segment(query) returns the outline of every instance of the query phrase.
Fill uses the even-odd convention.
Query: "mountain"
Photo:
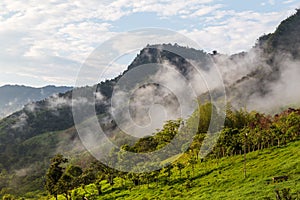
[[[0,121],[0,167],[2,175],[0,188],[12,193],[22,193],[42,189],[44,175],[50,159],[54,154],[62,152],[67,155],[72,155],[82,152],[84,149],[79,139],[74,125],[72,109],[72,102],[75,110],[81,106],[94,101],[96,104],[81,110],[79,121],[83,122],[92,117],[88,111],[94,108],[102,129],[108,132],[109,138],[120,139],[119,143],[123,144],[125,138],[117,127],[117,122],[113,119],[110,107],[111,100],[115,88],[122,88],[123,86],[118,84],[122,78],[127,76],[131,71],[139,66],[152,63],[166,64],[191,83],[200,99],[207,99],[207,91],[202,88],[201,83],[197,77],[197,69],[205,76],[208,76],[212,70],[214,65],[218,66],[223,77],[228,98],[235,107],[239,108],[250,104],[254,108],[259,108],[259,105],[271,106],[272,100],[276,99],[273,86],[282,81],[287,68],[286,63],[297,63],[300,43],[298,36],[300,32],[300,10],[295,14],[280,24],[274,33],[259,38],[256,45],[250,51],[234,55],[211,54],[191,48],[168,44],[149,45],[142,49],[124,73],[113,79],[104,81],[94,86],[90,86],[74,89],[42,100],[27,104],[23,109],[10,115]],[[151,101],[166,106],[168,112],[175,111],[173,116],[177,117],[179,100],[168,91],[156,84],[150,84],[146,86],[138,88],[138,92],[143,92],[141,96],[151,97],[142,99],[146,102]],[[139,80],[154,78],[174,84],[180,80],[166,74],[161,75],[161,68],[146,68],[149,72],[147,77],[134,77]],[[147,115],[139,116],[146,110],[136,111],[132,115],[141,122],[148,121]],[[214,96],[222,98],[223,94],[220,90],[220,84],[215,84],[211,91]],[[155,91],[157,95],[153,98],[146,91]],[[137,141],[134,137],[128,138]],[[198,67],[195,71],[194,64]],[[184,92],[179,89],[177,92]],[[77,96],[73,96],[74,92]]]
[[[296,9],[297,12],[290,17],[283,21],[281,23],[277,28],[275,32],[262,36],[258,39],[258,41],[257,45],[263,48],[265,52],[269,53],[273,53],[274,57],[274,53],[289,54],[294,58],[299,58],[300,54],[299,51],[299,47],[300,39],[298,36],[298,34],[300,30],[300,26],[299,22],[300,18],[300,13],[299,9]]]
[[[64,93],[67,91],[73,89],[70,87],[65,87],[47,86],[40,88],[35,88],[26,86],[14,85],[5,85],[0,87],[0,118],[6,117],[7,116],[17,111],[22,109],[24,105],[44,99],[58,93]]]
[[[280,23],[275,32],[260,37],[254,47],[249,52],[245,52],[231,56],[230,59],[235,62],[240,61],[242,65],[250,69],[247,74],[241,76],[232,84],[227,87],[227,93],[229,100],[238,104],[238,107],[246,107],[250,109],[256,109],[268,112],[274,112],[274,108],[278,112],[279,108],[295,105],[299,105],[300,101],[299,102],[300,95],[295,89],[297,86],[299,76],[300,46],[300,41],[298,36],[300,32],[300,10],[296,8],[296,13]],[[270,102],[267,104],[264,102]]]

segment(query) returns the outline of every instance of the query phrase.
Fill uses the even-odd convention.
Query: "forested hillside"
[[[53,157],[46,175],[46,188],[50,195],[73,199],[80,199],[84,197],[95,199],[108,199],[115,198],[136,199],[161,198],[165,199],[172,198],[186,198],[190,195],[195,199],[219,198],[232,199],[254,199],[275,199],[276,195],[282,198],[296,199],[300,194],[299,186],[300,172],[300,163],[298,150],[300,135],[300,109],[289,109],[273,116],[255,112],[248,112],[244,110],[233,111],[228,107],[225,125],[213,150],[205,158],[201,157],[200,148],[203,143],[209,124],[209,120],[202,119],[207,123],[201,123],[192,143],[187,150],[177,155],[178,159],[171,163],[166,162],[160,163],[153,160],[149,163],[146,155],[135,167],[139,168],[150,169],[155,165],[161,165],[161,169],[142,173],[124,172],[111,168],[89,156],[82,154],[74,159],[66,158],[59,154]],[[130,165],[130,161],[126,157],[126,152],[142,153],[155,151],[167,145],[175,135],[179,134],[180,119],[176,121],[168,121],[161,130],[151,137],[141,138],[133,146],[126,144],[121,147],[122,151],[111,151],[106,160],[117,162],[121,165]],[[201,105],[198,111],[203,116],[209,118],[213,110],[212,103]],[[38,193],[41,199],[44,193]]]
[[[158,172],[154,172],[151,174],[142,174],[135,176],[130,174],[126,175],[119,174],[114,180],[113,186],[106,180],[99,179],[94,183],[83,186],[69,191],[70,198],[79,200],[85,197],[89,199],[136,199],[144,200],[149,199],[225,199],[231,200],[244,199],[267,199],[271,200],[284,199],[290,199],[294,200],[299,199],[300,193],[300,187],[299,183],[300,179],[299,156],[299,141],[283,146],[247,153],[246,162],[246,178],[244,175],[244,155],[239,155],[217,159],[210,159],[201,162],[199,161],[193,162],[189,160],[189,156],[185,155],[169,168],[165,168]],[[46,199],[46,193],[40,193],[38,199]],[[59,199],[65,199],[65,195],[58,195]],[[26,197],[30,198],[30,194]]]

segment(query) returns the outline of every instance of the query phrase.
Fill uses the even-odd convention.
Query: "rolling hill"
[[[227,157],[220,159],[213,159],[203,163],[199,162],[194,166],[194,174],[193,178],[187,178],[192,171],[192,167],[187,162],[185,167],[181,172],[181,179],[178,169],[173,168],[170,181],[166,183],[162,181],[158,183],[152,182],[149,187],[145,184],[138,186],[133,186],[128,182],[128,189],[123,187],[121,179],[116,180],[116,184],[112,187],[105,181],[103,181],[103,194],[98,196],[95,184],[88,185],[85,190],[79,187],[76,191],[77,194],[85,195],[89,198],[108,200],[109,199],[122,199],[126,200],[133,199],[141,200],[152,199],[193,199],[197,200],[206,199],[226,199],[230,200],[247,199],[276,199],[276,195],[275,191],[278,190],[280,195],[286,188],[292,188],[289,193],[294,199],[299,197],[300,193],[300,171],[299,148],[300,142],[298,141],[281,148],[274,148],[247,154],[247,178],[244,177],[244,159],[243,155],[231,157]],[[272,178],[287,175],[289,180],[285,181],[273,182]],[[179,161],[184,163],[188,159],[183,156]]]

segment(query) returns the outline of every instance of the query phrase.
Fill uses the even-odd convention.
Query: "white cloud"
[[[197,23],[193,31],[183,30],[182,32],[196,40],[205,49],[219,49],[224,52],[234,52],[249,48],[262,33],[272,31],[280,20],[287,16],[286,12],[261,14],[253,12],[238,12],[230,10],[222,10],[225,5],[213,4],[217,0],[147,0],[137,1],[127,0],[105,1],[92,0],[88,1],[54,0],[39,2],[32,0],[23,1],[19,0],[12,1],[8,0],[0,0],[0,7],[0,69],[2,73],[15,74],[19,77],[28,77],[45,82],[45,84],[52,84],[73,85],[80,66],[96,46],[117,33],[114,23],[123,17],[136,13],[155,13],[158,17],[172,19],[172,17],[179,17],[187,23],[198,18],[208,24],[204,29],[197,28]],[[137,42],[128,37],[128,42]],[[292,0],[285,0],[291,4]],[[177,26],[183,26],[185,22]]]
[[[218,10],[218,9],[223,7],[223,5],[219,4],[215,4],[217,5],[209,6],[202,6],[198,9],[192,13],[187,13],[187,15],[181,16],[184,18],[193,17],[191,18],[196,17],[200,17],[208,14],[213,12],[214,11]]]
[[[253,46],[258,38],[265,33],[270,33],[274,31],[279,22],[289,16],[292,13],[286,12],[281,12],[261,13],[249,11],[240,12],[230,11],[221,11],[216,13],[216,16],[211,18],[207,18],[207,21],[212,24],[202,29],[195,29],[191,31],[185,30],[181,30],[182,33],[198,42],[199,45],[204,49],[208,51],[217,50],[223,53],[230,54],[248,50]],[[222,22],[214,22],[219,19],[223,19]]]
[[[267,2],[271,5],[275,5],[275,0],[270,0]]]
[[[180,15],[179,16],[183,13],[185,14],[181,16],[186,16],[193,13],[194,12],[201,8],[201,9],[205,9],[205,5],[204,7],[203,4],[207,4],[212,2],[215,0],[192,0],[188,1],[182,0],[165,0],[163,1],[152,0],[148,1],[135,1],[132,6],[134,7],[133,12],[155,12],[159,15],[163,17],[168,17],[176,15]],[[208,9],[209,8],[211,7],[207,5]]]
[[[14,123],[11,127],[14,129],[22,129],[27,123],[28,115],[27,117],[26,113],[23,112],[21,115],[17,116],[15,123],[15,125]]]
[[[294,0],[287,0],[282,2],[283,4],[287,4],[294,3],[296,1]]]
[[[82,8],[77,6],[70,1],[65,0],[58,2],[54,1],[39,3],[32,1],[25,2],[19,1],[9,1],[3,0],[0,4],[1,13],[0,26],[5,28],[0,29],[0,42],[2,46],[0,51],[1,65],[1,71],[8,73],[18,72],[19,77],[26,76],[30,76],[34,78],[38,78],[45,81],[45,84],[57,84],[70,85],[74,83],[77,72],[81,64],[93,49],[97,45],[106,39],[110,37],[111,33],[108,28],[111,28],[110,23],[93,20],[98,15],[97,10],[90,12],[86,6],[89,5],[91,10],[100,8],[96,6],[97,1],[89,2]]]

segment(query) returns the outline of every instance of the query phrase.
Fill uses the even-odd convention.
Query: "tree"
[[[97,179],[97,181],[95,183],[96,188],[97,188],[98,193],[99,197],[102,193],[102,188],[101,183],[102,179]]]
[[[68,200],[69,198],[69,190],[73,189],[72,188],[72,178],[69,174],[65,173],[61,176],[61,177],[58,182],[58,194],[63,194],[66,198]]]
[[[194,170],[195,166],[197,163],[197,162],[194,157],[191,157],[188,161],[188,162],[191,166],[192,168],[192,172],[194,178]]]
[[[170,144],[170,143],[175,136],[176,134],[177,136],[178,130],[179,128],[182,120],[180,119],[176,120],[170,120],[168,121],[163,125],[163,129],[156,133],[154,137],[156,139],[150,143],[155,144],[157,149],[163,148],[165,145]]]
[[[178,162],[176,165],[177,169],[178,168],[180,176],[180,180],[182,176],[182,172],[181,174],[183,167],[184,169],[184,165],[182,163]]]
[[[165,165],[162,170],[162,173],[167,175],[168,182],[170,182],[170,178],[172,174],[172,171],[173,167],[172,163],[169,163],[165,164]]]
[[[59,154],[55,156],[51,159],[51,162],[50,167],[48,170],[46,174],[46,183],[45,187],[48,192],[55,197],[56,200],[57,200],[57,195],[59,194],[60,190],[59,185],[60,187],[60,180],[63,175],[64,171],[65,168],[62,166],[61,165],[68,162],[69,161],[60,154]]]
[[[2,199],[3,200],[15,200],[15,197],[13,195],[9,194],[5,194]]]
[[[108,166],[99,161],[94,161],[91,165],[90,167],[85,174],[87,176],[93,180],[95,180],[94,181],[99,179],[103,180],[106,179],[112,187],[114,184],[114,179],[118,174],[116,169],[111,168]],[[107,162],[111,162],[112,160],[112,158],[115,160],[117,158],[113,157],[108,157],[107,158]]]
[[[95,183],[96,188],[98,192],[98,195],[101,195],[102,193],[101,181],[105,179],[106,178],[103,172],[103,168],[105,167],[101,162],[97,161],[93,161],[89,166],[78,178],[80,182],[81,185],[82,183],[82,186],[87,185],[93,183]],[[77,172],[81,172],[77,170],[76,170]],[[78,174],[80,173],[76,173]]]
[[[66,169],[59,182],[60,189],[60,193],[64,194],[67,200],[69,196],[69,191],[77,187],[79,187],[82,181],[82,177],[81,176],[83,173],[82,169],[79,166],[69,165]]]
[[[134,185],[134,186],[138,186],[140,183],[140,174],[132,172],[129,172],[128,175],[128,179],[131,180]]]
[[[195,155],[195,156],[198,161],[199,156],[199,152],[203,142],[205,138],[205,134],[201,133],[200,134],[196,134],[193,138],[193,142],[191,143],[190,148],[192,150]]]

